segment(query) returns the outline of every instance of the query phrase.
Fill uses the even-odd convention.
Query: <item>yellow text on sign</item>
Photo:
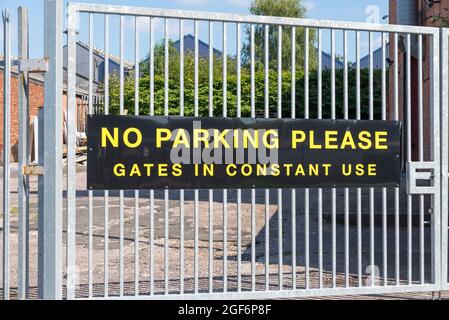
[[[136,128],[131,127],[131,128],[126,129],[121,137],[124,145],[129,148],[136,148],[140,146],[142,142],[142,134],[140,130]],[[120,137],[118,128],[113,128],[112,134],[109,129],[102,127],[101,130],[101,144],[102,148],[106,148],[109,141],[113,148],[119,148],[119,141]]]

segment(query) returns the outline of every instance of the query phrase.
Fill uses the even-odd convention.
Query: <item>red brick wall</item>
[[[432,43],[432,38],[426,35],[423,39],[423,87],[424,139],[424,150],[425,160],[429,160],[432,144],[430,140],[431,126],[430,116],[431,94],[431,83],[430,79],[431,71],[430,47]],[[396,62],[398,65],[399,72],[398,76],[399,80],[398,86],[399,94],[399,116],[402,121],[404,118],[404,110],[406,101],[404,99],[404,84],[405,70],[404,51],[398,50],[398,61],[394,61],[394,34],[390,34],[390,56],[393,63],[390,68],[389,76],[390,86],[388,104],[388,114],[390,119],[394,119],[394,69]],[[441,3],[435,3],[430,9],[424,0],[419,0],[417,10],[419,24],[425,26],[438,26],[433,17],[438,16],[449,17],[449,0],[442,0]],[[414,147],[412,151],[413,160],[417,160],[418,154],[418,95],[417,91],[418,77],[418,65],[417,60],[413,59],[412,64],[412,142]],[[396,0],[390,0],[389,5],[389,19],[391,24],[396,24]]]
[[[11,122],[10,134],[11,136],[11,144],[12,150],[17,149],[18,133],[18,80],[17,75],[13,74],[11,77],[11,116],[10,114]],[[30,85],[29,89],[30,93],[30,122],[33,116],[36,116],[38,112],[38,108],[43,107],[44,103],[44,89],[43,84],[32,80],[30,80]],[[0,154],[3,154],[3,129],[3,99],[4,95],[3,88],[3,74],[4,73],[0,72],[0,144]],[[17,159],[11,158],[12,162]]]
[[[436,21],[433,17],[449,17],[448,7],[449,9],[449,0],[443,0],[439,3],[436,3],[430,8],[427,6],[424,0],[419,2],[419,11],[421,14],[421,24],[425,26],[440,27],[440,22]],[[430,99],[432,98],[431,83],[430,78],[431,72],[430,67],[431,69],[430,47],[432,44],[431,38],[427,36],[427,41],[425,42],[424,71],[424,101],[428,102],[424,104],[424,112],[429,115],[430,115]],[[431,120],[429,116],[424,118],[424,123],[425,133],[426,137],[430,135],[431,127],[430,129]],[[429,140],[429,144],[425,144],[425,149],[427,152],[432,144]]]

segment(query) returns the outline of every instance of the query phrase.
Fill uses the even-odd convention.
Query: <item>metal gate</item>
[[[252,16],[74,3],[68,4],[67,64],[63,69],[62,2],[48,0],[45,35],[48,60],[42,158],[44,173],[40,178],[43,216],[38,229],[41,254],[39,288],[43,297],[75,299],[80,298],[197,299],[268,298],[437,291],[447,287],[447,177],[448,31],[435,28]],[[395,188],[357,188],[249,190],[149,190],[96,192],[86,189],[86,167],[77,164],[80,143],[77,126],[77,102],[83,84],[87,89],[89,115],[94,113],[94,98],[102,102],[95,107],[95,113],[116,114],[239,117],[394,120],[403,122],[404,180]],[[4,165],[3,202],[3,297],[8,298],[9,244],[8,166]],[[87,80],[84,85],[77,61],[87,62]],[[58,155],[63,154],[63,136],[67,145],[67,167]],[[375,65],[375,47],[380,45],[381,64]],[[63,94],[67,94],[67,108],[64,112]],[[5,115],[9,113],[8,102],[4,99]],[[11,85],[5,80],[5,97]],[[9,133],[4,130],[5,151]],[[11,74],[6,62],[3,75]],[[66,66],[67,86],[62,76]],[[440,75],[443,80],[440,105]],[[368,65],[361,63],[366,53]],[[5,152],[4,164],[10,163]],[[10,127],[6,116],[4,128]]]

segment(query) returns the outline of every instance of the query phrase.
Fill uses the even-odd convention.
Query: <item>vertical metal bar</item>
[[[184,294],[184,272],[185,274],[184,265],[184,255],[185,227],[185,192],[182,188],[180,191],[180,294]],[[184,39],[183,20],[180,20],[179,22],[180,52],[179,50],[180,58],[180,116],[183,117],[185,112],[184,107]]]
[[[418,117],[419,161],[424,161],[424,136],[423,129],[424,131],[423,108],[423,42],[422,35],[418,35],[418,104],[419,102],[418,111]],[[423,285],[425,281],[425,258],[424,225],[424,195],[419,195],[419,203],[420,208],[419,211],[419,234],[420,243],[419,247],[420,257],[420,281]],[[449,88],[443,85],[443,92],[446,92]],[[443,39],[443,43],[447,43],[448,39]],[[447,59],[441,61],[447,65]],[[442,103],[443,109],[448,104]],[[447,152],[441,157],[443,158],[447,156]],[[447,140],[446,136],[442,135],[443,139]],[[444,84],[445,79],[443,79],[442,84]],[[442,52],[448,52],[443,49]]]
[[[194,109],[195,117],[199,117],[198,92],[198,68],[199,60],[198,62],[199,57],[198,54],[199,46],[198,37],[199,27],[199,23],[196,19],[194,22]]]
[[[44,123],[44,172],[44,201],[43,212],[44,216],[43,245],[43,278],[42,299],[62,299],[62,293],[62,177],[62,125],[63,121],[62,94],[63,79],[62,64],[63,6],[63,1],[57,1],[45,0],[45,34],[44,41],[45,55],[48,59],[49,68],[44,77],[45,84]]]
[[[256,238],[256,223],[255,200],[255,190],[254,187],[251,191],[251,287],[254,292],[256,288],[256,265],[255,267],[256,259],[256,248],[255,244]],[[251,23],[250,30],[251,52],[250,74],[251,72],[251,116],[254,120],[256,116],[255,111],[255,25]]]
[[[361,201],[361,188],[357,188],[357,260],[358,282],[358,286],[361,287],[362,285],[362,224]],[[361,119],[361,82],[360,75],[361,77],[360,54],[360,32],[356,30],[356,59],[357,63],[356,72],[356,119],[359,120]]]
[[[154,190],[150,190],[150,257],[149,261],[150,265],[150,295],[154,295],[155,291],[154,284],[154,258],[155,254],[154,241],[155,236],[154,233],[155,228],[154,227],[154,213],[155,209],[154,202]],[[149,115],[153,115],[155,114],[151,114]]]
[[[154,115],[154,27],[153,22],[154,24],[154,18],[150,16],[149,20],[150,36],[150,54],[149,52],[150,60],[150,115]]]
[[[194,292],[198,294],[198,281],[199,265],[198,244],[199,212],[199,191],[195,189],[194,194],[194,257]],[[199,60],[199,49],[198,34],[199,28],[197,19],[194,22],[194,116],[197,117],[199,116],[198,86],[199,70],[198,72]]]
[[[278,242],[279,260],[278,265],[279,263],[279,278],[278,280],[279,290],[283,290],[283,234],[282,227],[283,223],[282,214],[282,205],[283,201],[282,196],[282,189],[278,189]]]
[[[283,290],[283,234],[282,227],[283,223],[282,212],[282,189],[278,189],[278,252],[279,258],[278,265],[279,271],[278,280],[279,290]],[[278,63],[278,82],[277,86],[278,96],[278,118],[281,119],[282,117],[282,27],[280,24],[278,27]]]
[[[90,299],[93,295],[93,193],[91,189],[88,192],[88,295]],[[93,103],[93,14],[89,12],[89,21],[88,28],[89,38],[88,61],[88,115],[92,115]]]
[[[318,280],[319,289],[323,288],[323,236],[322,213],[323,215],[322,206],[322,190],[320,187],[318,190],[318,254],[318,267],[319,271]],[[317,115],[318,119],[322,119],[322,30],[318,28],[318,40],[317,38],[318,46],[318,68],[317,83],[318,89],[317,96]]]
[[[164,292],[167,296],[169,292],[169,189],[164,190]],[[169,89],[169,29],[169,22],[167,18],[164,19],[165,24],[164,33],[164,114],[167,118],[169,115],[169,97],[168,93]]]
[[[345,238],[345,250],[344,248],[345,256],[345,286],[349,287],[349,271],[350,264],[349,259],[350,259],[349,252],[349,189],[345,187],[344,192],[344,222],[345,232],[344,230]],[[344,68],[344,88],[343,92],[344,98],[344,119],[347,120],[349,119],[348,90],[348,70],[349,66],[348,61],[348,31],[345,30],[343,34]]]
[[[336,120],[336,87],[335,78],[336,74],[335,69],[335,30],[331,28],[331,118]],[[336,189],[335,186],[332,190],[332,285],[335,289],[336,285],[336,256],[337,252],[336,247]]]
[[[213,23],[211,20],[209,23],[209,116],[213,118],[214,112],[214,104],[213,93],[214,95],[213,86],[213,75],[214,77],[213,69],[214,61],[213,40]]]
[[[44,181],[43,176],[39,176],[38,179],[38,229],[42,230],[44,222],[42,215],[43,209],[43,185]],[[74,276],[74,265],[69,264],[70,260],[67,257],[67,299],[73,299],[72,296],[74,296],[74,283],[75,285]],[[38,112],[37,122],[38,120],[37,133],[38,145],[43,147],[44,133],[44,110],[40,109]],[[38,266],[39,268],[43,265],[41,253],[43,252],[43,234],[40,232],[38,232]],[[43,279],[42,275],[43,269],[38,269],[38,290],[39,296],[42,296]],[[44,151],[42,147],[38,148],[38,165],[43,166],[43,155]],[[68,243],[67,251],[69,252],[71,249],[70,245],[72,244]],[[67,221],[70,222],[70,219]],[[69,241],[69,235],[68,238]]]
[[[440,110],[440,66],[440,36],[438,31],[432,35],[432,44],[430,52],[431,62],[430,66],[431,84],[431,90],[430,94],[431,100],[430,107],[430,127],[435,129],[430,132],[431,145],[430,146],[431,160],[438,162],[441,161],[440,154]],[[440,193],[436,192],[432,197],[434,202],[432,227],[431,232],[431,251],[432,253],[431,258],[432,282],[441,285],[441,249],[446,247],[441,245],[441,210]],[[435,174],[434,183],[437,189],[441,187],[441,175],[440,168],[438,165],[435,170]],[[447,137],[443,137],[443,139],[447,139]]]
[[[9,256],[10,252],[10,129],[10,105],[11,93],[10,89],[11,79],[11,47],[10,20],[9,11],[5,10],[3,13],[4,37],[4,61],[3,76],[4,82],[3,115],[3,126],[4,130],[3,135],[3,215],[3,299],[8,300],[10,297],[10,275],[9,271],[10,261]]]
[[[396,285],[400,285],[400,237],[399,214],[399,188],[395,188],[395,277]],[[397,63],[394,63],[394,120],[399,121],[399,83],[398,74],[399,70],[398,61],[398,35],[396,32],[394,35],[394,61]]]
[[[238,189],[237,192],[237,291],[241,293],[241,230],[241,189]],[[237,117],[240,118],[241,116],[241,28],[240,23],[236,23],[236,35],[237,41],[236,45],[237,49],[237,107]]]
[[[135,276],[134,292],[136,296],[139,295],[139,242],[140,244],[139,235],[139,191],[135,189],[135,201],[134,234],[134,245],[134,278]],[[135,102],[135,115],[138,116],[139,114],[139,92],[140,70],[140,61],[139,52],[140,48],[139,43],[139,32],[138,17],[135,17],[135,38],[134,42],[135,50],[134,54],[135,58],[134,65],[135,63],[135,76],[134,83],[135,81],[135,86],[134,90],[135,94],[134,98]]]
[[[449,59],[448,55],[449,51],[449,29],[445,28],[441,30],[441,63],[442,67],[441,74],[441,108],[440,112],[441,116],[441,185],[441,219],[443,231],[441,240],[442,246],[442,256],[441,285],[447,289],[448,281],[448,204],[448,196],[447,192],[448,188],[448,127],[449,123],[448,116],[448,108],[449,102],[448,98],[449,80],[448,63]],[[422,46],[422,35],[419,40],[419,84],[421,88],[420,103],[422,100]],[[420,251],[421,255],[420,259],[421,283],[424,283],[424,262],[423,255],[424,251],[421,247],[424,243],[421,239],[420,244]],[[421,228],[421,211],[420,213],[420,230]],[[422,236],[421,229],[420,231],[420,237]]]
[[[76,182],[76,166],[75,162],[76,150],[76,120],[77,116],[76,95],[76,28],[77,14],[72,4],[68,4],[68,37],[67,44],[68,48],[67,83],[67,175],[67,254],[66,258],[67,270],[67,299],[71,300],[75,298],[76,277]]]
[[[228,197],[226,188],[223,191],[223,291],[227,293],[228,282],[228,265],[227,261],[228,249],[228,226]],[[222,72],[223,78],[223,117],[227,117],[227,26],[226,22],[223,22],[223,28],[222,32],[223,42],[223,54],[222,52],[223,60],[223,68]]]
[[[149,261],[150,267],[150,295],[154,295],[154,257],[155,253],[154,244],[154,190],[150,190],[150,257]],[[149,52],[150,64],[150,116],[154,116],[154,33],[153,18],[151,17],[149,18],[150,38]],[[181,251],[183,251],[183,241],[181,241]],[[183,264],[181,264],[181,269],[183,268]]]
[[[304,241],[305,249],[305,288],[309,290],[310,284],[310,267],[309,269],[310,262],[309,245],[310,239],[310,225],[309,221],[310,211],[309,200],[310,192],[309,188],[304,189],[305,205],[304,211],[305,237],[305,243]],[[310,41],[309,28],[305,28],[305,47],[304,76],[304,108],[305,112],[304,117],[305,119],[309,119],[309,43]],[[296,260],[294,264],[296,267]]]
[[[296,118],[296,28],[292,26],[291,43],[291,115],[292,119]],[[296,189],[292,188],[291,191],[291,202],[292,220],[291,224],[292,232],[292,287],[294,291],[297,287],[296,274]],[[308,51],[306,48],[306,60],[308,60]],[[308,72],[305,72],[306,76],[308,76]],[[309,92],[305,89],[305,94]],[[305,65],[307,69],[307,61]],[[306,43],[308,42],[306,39]]]
[[[291,115],[292,119],[296,118],[296,64],[296,27],[292,27],[291,36]],[[306,54],[307,56],[307,52],[306,50]]]
[[[369,188],[369,203],[370,207],[369,211],[370,219],[370,264],[371,268],[370,272],[371,280],[371,286],[375,286],[375,277],[376,275],[373,268],[375,268],[375,249],[374,210],[374,188]],[[372,32],[369,32],[369,120],[374,120],[374,95],[373,72],[373,45]]]
[[[252,291],[256,291],[256,229],[256,206],[255,201],[256,191],[253,187],[253,189],[251,189],[251,242],[252,240],[251,247],[251,273],[252,277],[251,282],[251,287]]]
[[[184,272],[185,274],[184,267],[184,247],[185,233],[184,229],[185,217],[185,194],[184,190],[180,190],[180,294],[184,294]]]
[[[19,72],[18,77],[18,101],[19,113],[18,170],[18,265],[18,299],[24,299],[28,296],[29,282],[29,177],[23,175],[23,166],[29,164],[29,143],[28,135],[29,113],[28,84],[28,72]],[[19,59],[28,59],[28,43],[29,39],[28,32],[28,10],[23,7],[18,7],[18,49]]]
[[[109,191],[106,190],[104,194],[104,294],[107,298],[109,294]],[[109,115],[109,15],[104,15],[104,57],[105,61],[104,72],[104,99],[105,115]]]
[[[214,261],[214,256],[213,237],[214,227],[213,192],[212,188],[209,192],[209,292],[212,293],[213,291],[214,267],[213,265]],[[212,117],[214,116],[214,110],[213,87],[213,62],[214,57],[213,46],[213,22],[209,20],[209,116]]]
[[[164,291],[165,295],[168,295],[169,291],[169,192],[168,190],[164,190]]]
[[[119,198],[119,295],[123,297],[124,291],[124,191],[120,189]],[[121,15],[120,18],[120,114],[124,116],[124,26],[125,22],[124,20],[124,16]]]
[[[179,52],[180,58],[180,80],[179,78],[180,84],[180,116],[184,116],[184,64],[184,35],[183,20],[179,20],[179,34],[180,40],[179,38],[180,48]]]
[[[209,293],[213,293],[214,268],[213,264],[214,262],[213,233],[213,227],[214,221],[213,217],[214,213],[213,204],[213,189],[209,190]]]
[[[382,225],[383,259],[383,277],[384,285],[387,286],[388,284],[388,256],[387,235],[388,237],[387,230],[387,188],[382,188]],[[387,83],[386,72],[386,46],[385,35],[386,34],[382,33],[382,94],[382,120],[386,120],[387,108],[387,94],[386,87]]]
[[[169,22],[167,18],[165,18],[164,21],[164,115],[168,117],[169,103],[169,98],[168,100],[169,94],[169,37]]]
[[[267,292],[269,289],[270,272],[269,268],[270,260],[269,252],[270,246],[270,219],[269,210],[270,212],[269,204],[270,206],[269,199],[270,193],[269,189],[265,189],[265,288]],[[264,58],[265,58],[264,65],[264,76],[265,84],[264,88],[265,108],[265,118],[270,118],[269,109],[269,67],[269,30],[270,26],[265,24],[264,29],[264,49],[265,53]]]
[[[199,199],[199,194],[198,190],[195,190],[194,195],[194,247],[195,251],[194,256],[194,293],[198,293],[198,274],[199,264],[198,259],[199,261],[198,252],[198,224],[199,207],[198,203]]]
[[[411,114],[411,52],[411,35],[407,33],[406,50],[406,95],[407,135],[407,161],[412,161],[411,152],[412,141],[411,136],[411,123],[412,119]],[[408,249],[407,252],[408,264],[407,268],[408,272],[408,284],[410,285],[412,282],[412,196],[407,194],[407,245]]]

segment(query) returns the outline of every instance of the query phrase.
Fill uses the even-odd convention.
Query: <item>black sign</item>
[[[190,189],[332,187],[380,187],[397,186],[400,180],[401,162],[401,127],[399,122],[391,121],[312,120],[296,119],[201,118],[176,117],[111,116],[90,116],[88,120],[88,153],[87,184],[89,189]]]

